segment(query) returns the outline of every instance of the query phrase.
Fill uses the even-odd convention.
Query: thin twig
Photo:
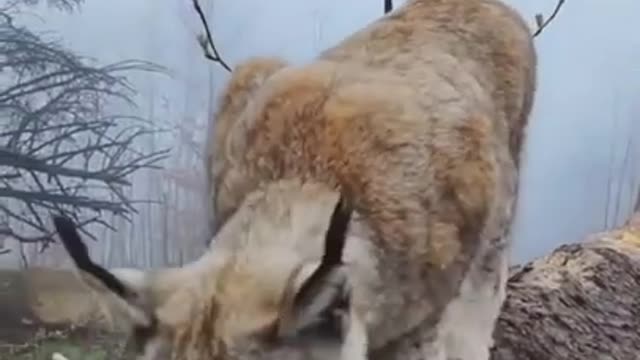
[[[558,0],[558,1],[554,10],[552,14],[545,21],[541,20],[543,19],[543,15],[541,14],[537,14],[536,17],[536,22],[538,27],[536,31],[534,32],[533,37],[536,37],[541,34],[544,29],[553,21],[558,14],[565,2],[565,0]]]
[[[231,72],[231,68],[227,64],[221,57],[216,47],[212,37],[211,31],[203,11],[198,1],[199,0],[193,0],[193,5],[205,29],[206,35],[206,42],[202,41],[200,43],[203,49],[205,57],[210,60],[218,63],[227,71]],[[213,52],[213,55],[209,51],[209,46]]]

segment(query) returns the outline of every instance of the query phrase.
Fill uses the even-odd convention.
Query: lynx
[[[98,293],[127,322],[139,351],[139,359],[213,360],[383,359],[385,351],[403,339],[419,334],[418,358],[430,360],[488,360],[494,324],[504,297],[512,221],[517,194],[520,155],[536,86],[536,55],[529,29],[516,12],[498,0],[411,0],[318,55],[312,62],[294,65],[277,58],[252,58],[236,67],[222,96],[209,133],[207,166],[213,237],[209,250],[195,261],[181,267],[152,270],[103,268],[91,261],[72,221],[64,217],[55,218],[56,227],[84,282]]]

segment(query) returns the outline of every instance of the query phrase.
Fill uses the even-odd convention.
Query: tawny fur
[[[472,263],[490,263],[498,274],[504,271],[508,247],[506,238],[516,199],[520,150],[535,91],[536,58],[529,30],[517,13],[496,0],[414,0],[320,55],[316,61],[300,66],[287,65],[276,59],[252,59],[237,67],[222,100],[216,118],[216,141],[209,141],[209,193],[213,199],[214,232],[232,215],[247,194],[265,184],[285,177],[324,183],[353,195],[367,227],[376,233],[371,239],[380,268],[376,269],[391,299],[381,299],[374,312],[386,315],[369,323],[369,343],[374,349],[407,332],[430,317],[439,318],[446,304],[454,299]],[[487,279],[499,294],[505,277]]]
[[[174,359],[343,359],[380,358],[403,339],[423,337],[417,358],[432,360],[441,359],[487,360],[493,324],[504,295],[509,230],[516,198],[520,152],[535,90],[536,58],[529,29],[514,11],[497,0],[409,0],[405,5],[344,40],[308,64],[294,66],[276,58],[254,58],[236,67],[222,98],[207,141],[207,163],[212,230],[215,234],[210,251],[197,261],[182,268],[148,273],[135,286],[157,317],[151,349],[172,348]],[[339,192],[350,198],[356,210],[344,253],[352,293],[347,336],[341,348],[322,347],[297,351],[278,347],[267,350],[255,339],[281,317],[283,300],[292,282],[301,283],[322,257],[324,233]]]

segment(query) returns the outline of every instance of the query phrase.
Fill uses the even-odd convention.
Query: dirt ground
[[[28,271],[18,271],[0,270],[0,360],[49,360],[56,351],[71,360],[114,360],[131,358],[124,355],[122,336],[108,330],[106,320],[93,299],[70,272],[47,269],[32,269]]]

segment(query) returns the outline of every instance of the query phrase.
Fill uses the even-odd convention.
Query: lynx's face
[[[247,218],[237,222],[232,216],[217,236],[229,236],[243,228],[243,234],[226,249],[211,251],[198,260],[183,267],[150,271],[131,269],[106,270],[92,261],[71,220],[64,217],[54,217],[54,224],[67,250],[76,264],[81,280],[100,296],[123,326],[130,330],[130,344],[140,360],[307,360],[366,359],[366,339],[363,327],[351,306],[351,288],[346,265],[342,261],[342,252],[352,211],[340,200],[335,207],[328,222],[324,219],[325,230],[318,233],[324,237],[322,257],[297,261],[291,249],[281,246],[287,242],[270,241],[261,237],[289,237],[299,233],[301,225],[288,220],[286,227],[271,225],[268,219]],[[251,248],[256,244],[261,244],[261,252]],[[253,216],[265,214],[255,210]]]

